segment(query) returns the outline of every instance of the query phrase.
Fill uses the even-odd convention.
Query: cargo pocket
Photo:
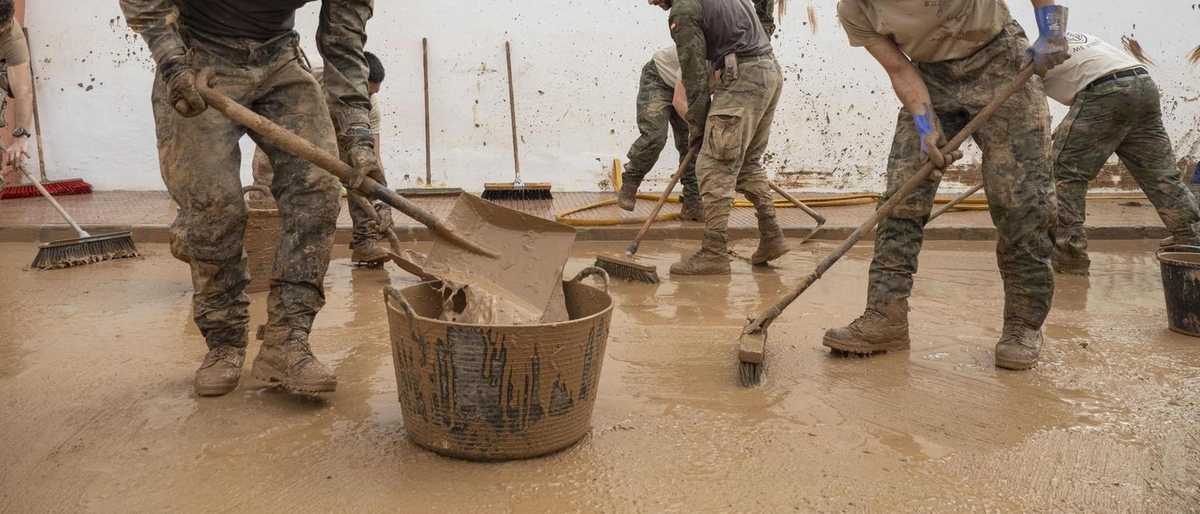
[[[743,150],[743,133],[742,120],[745,108],[726,108],[712,110],[708,115],[705,128],[705,139],[702,153],[718,161],[736,161],[741,157]]]

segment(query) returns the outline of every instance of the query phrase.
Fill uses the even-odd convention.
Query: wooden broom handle
[[[515,100],[510,43],[506,41],[505,46],[510,112],[510,117],[512,136],[512,141],[515,175],[517,183],[521,183],[521,177],[519,155],[517,128],[515,106]]]

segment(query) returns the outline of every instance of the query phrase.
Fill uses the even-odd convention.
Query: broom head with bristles
[[[58,241],[41,245],[31,267],[44,270],[59,269],[90,264],[110,260],[137,257],[139,253],[133,241],[131,231]]]
[[[594,265],[606,271],[611,278],[655,284],[661,282],[656,267],[639,263],[631,260],[618,257],[599,255]]]
[[[407,198],[418,197],[441,196],[456,196],[463,193],[463,189],[456,187],[439,187],[427,186],[425,187],[417,188],[397,189],[396,192],[402,196]]]
[[[44,181],[40,184],[53,196],[58,196],[88,194],[92,194],[92,186],[80,178],[55,181]],[[4,187],[0,194],[0,199],[13,199],[37,197],[41,195],[33,184],[17,184]]]
[[[485,183],[485,189],[481,196],[483,199],[491,201],[502,200],[552,200],[551,183],[527,183],[523,184],[505,183]]]
[[[739,361],[740,365],[739,376],[741,384],[745,387],[754,387],[760,385],[762,381],[765,345],[767,335],[766,328],[762,327],[749,331],[744,330],[739,339]]]

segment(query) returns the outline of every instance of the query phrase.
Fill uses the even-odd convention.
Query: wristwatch
[[[18,127],[12,134],[13,138],[20,137],[30,137],[32,134],[22,127]]]

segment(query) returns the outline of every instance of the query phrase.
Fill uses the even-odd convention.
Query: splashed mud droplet
[[[1146,56],[1139,42],[1135,39],[1129,36],[1122,36],[1122,42],[1125,50],[1136,59],[1144,64],[1154,66],[1157,64],[1153,60]]]

